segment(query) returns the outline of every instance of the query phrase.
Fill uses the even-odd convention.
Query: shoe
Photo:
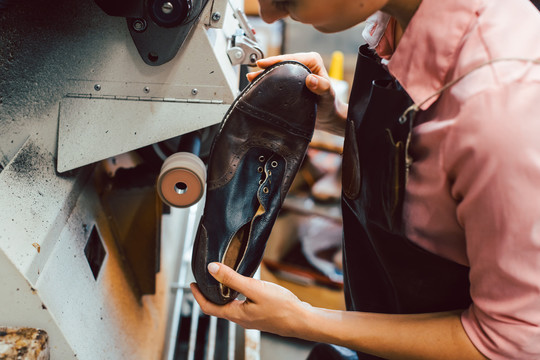
[[[236,298],[238,293],[217,282],[207,271],[207,265],[212,262],[220,262],[229,266],[242,275],[252,277],[261,263],[267,240],[289,188],[304,158],[314,130],[317,98],[305,85],[305,80],[310,71],[305,65],[294,61],[284,61],[268,68],[248,85],[235,100],[225,115],[213,143],[208,164],[207,192],[204,212],[199,225],[193,248],[192,269],[199,288],[206,298],[217,304],[224,304]]]

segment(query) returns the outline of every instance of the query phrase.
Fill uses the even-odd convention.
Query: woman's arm
[[[344,136],[348,108],[348,104],[344,103],[335,96],[335,92],[331,85],[330,79],[321,57],[318,53],[313,52],[303,53],[275,56],[257,61],[258,68],[264,69],[280,61],[292,60],[300,62],[307,66],[313,72],[306,79],[306,87],[319,96],[317,112],[317,129],[325,131],[340,136]],[[263,71],[248,73],[247,77],[250,82]]]
[[[469,340],[460,322],[460,311],[451,312],[403,315],[340,311],[317,308],[299,300],[296,296],[286,289],[275,284],[258,280],[240,275],[225,265],[213,263],[209,267],[213,276],[225,285],[238,291],[247,297],[246,301],[236,300],[223,306],[210,303],[199,291],[195,284],[191,285],[193,293],[202,310],[207,314],[228,319],[246,328],[253,328],[282,335],[344,346],[359,351],[390,359],[484,359]]]

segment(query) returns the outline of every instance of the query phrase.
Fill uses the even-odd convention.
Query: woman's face
[[[342,31],[358,24],[377,11],[382,9],[387,4],[389,0],[259,0],[261,18],[267,23],[271,23],[279,19],[289,16],[294,20],[307,24],[313,25],[317,30],[327,33]]]

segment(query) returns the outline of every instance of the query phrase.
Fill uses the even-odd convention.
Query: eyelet
[[[259,155],[259,160],[260,162],[264,162],[265,161],[265,157],[261,155],[260,157]]]
[[[260,180],[259,181],[259,185],[262,185],[263,181],[262,179]]]
[[[262,168],[264,167],[258,167],[257,171],[260,173],[262,173],[264,169]]]
[[[272,161],[271,166],[274,168],[278,166],[278,162],[276,161]]]
[[[272,173],[269,169],[267,172],[269,177],[270,175],[271,177]]]
[[[264,187],[263,190],[263,191],[265,194],[269,193],[269,191],[268,187]]]

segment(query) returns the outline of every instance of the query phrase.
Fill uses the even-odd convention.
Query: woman
[[[540,15],[527,0],[259,0],[261,17],[269,23],[287,16],[326,32],[337,32],[369,19],[364,33],[368,46],[361,49],[349,105],[336,100],[320,56],[314,53],[277,56],[257,62],[262,69],[280,60],[293,59],[304,63],[314,72],[306,80],[306,86],[319,96],[318,128],[345,136],[343,176],[344,256],[348,311],[336,311],[312,307],[277,285],[241,276],[222,264],[210,263],[209,272],[219,281],[245,295],[248,300],[218,306],[208,302],[192,284],[193,293],[205,313],[229,319],[245,327],[346,347],[357,351],[359,359],[381,358],[494,359],[540,359],[540,142],[535,138],[540,132]]]

